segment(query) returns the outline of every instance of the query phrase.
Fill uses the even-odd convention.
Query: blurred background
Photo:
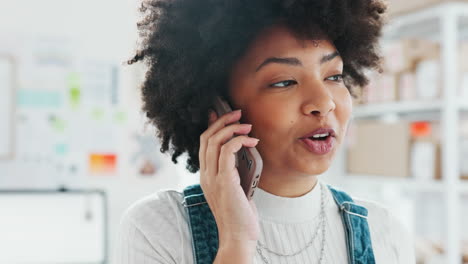
[[[198,182],[198,175],[185,172],[185,155],[177,165],[172,163],[169,156],[160,154],[154,128],[147,124],[141,109],[139,89],[145,70],[143,65],[124,66],[124,62],[132,56],[137,42],[138,3],[134,0],[26,0],[20,1],[0,0],[0,263],[114,263],[113,254],[120,217],[126,208],[135,201],[160,189],[179,188]],[[331,169],[321,176],[322,180],[340,187],[359,197],[378,201],[392,210],[414,236],[418,263],[468,263],[468,125],[468,1],[428,0],[389,0],[390,14],[381,45],[385,57],[383,74],[371,72],[371,82],[354,101],[353,121],[348,132],[347,145],[343,147]]]

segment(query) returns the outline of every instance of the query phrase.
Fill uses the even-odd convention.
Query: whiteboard
[[[97,191],[88,193],[84,192],[24,191],[0,191],[0,263],[63,263],[106,263],[107,255],[107,201],[104,194]]]
[[[14,86],[14,75],[13,60],[6,56],[2,56],[0,53],[0,159],[11,158],[13,150],[13,110]]]

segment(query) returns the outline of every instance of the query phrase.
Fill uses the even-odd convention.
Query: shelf
[[[406,115],[413,114],[422,113],[426,114],[432,112],[440,112],[443,108],[443,103],[440,100],[436,101],[416,101],[396,102],[380,103],[376,103],[365,105],[360,105],[354,106],[353,113],[353,117],[359,119],[366,118],[379,117],[387,115]],[[464,99],[459,101],[459,111],[468,111],[468,99]]]
[[[468,16],[468,3],[461,3],[454,2],[450,3],[441,3],[428,8],[427,8],[407,14],[399,16],[392,18],[392,24],[403,25],[407,25],[411,26],[434,18],[439,18],[443,16],[448,13],[450,13],[446,11],[453,11],[457,12],[453,15],[457,15],[461,17],[465,17]]]
[[[421,112],[433,112],[440,111],[442,104],[439,100],[434,102],[430,101],[426,102],[416,101],[414,102],[397,102],[381,103],[377,103],[365,105],[359,105],[354,107],[353,114],[354,118],[365,118],[374,117],[393,114],[399,114],[397,115],[405,114],[409,114]]]
[[[396,102],[380,103],[369,105],[355,105],[352,116],[356,119],[379,119],[392,121],[402,118],[420,120],[440,120],[442,132],[453,131],[458,126],[452,127],[458,120],[454,118],[453,114],[458,113],[461,120],[468,112],[468,98],[463,99],[456,95],[458,77],[456,64],[452,61],[457,55],[456,47],[459,42],[468,40],[468,3],[454,2],[445,2],[414,12],[391,18],[388,25],[384,28],[382,41],[393,41],[404,38],[419,38],[439,42],[441,49],[441,68],[446,69],[442,87],[448,97],[431,102]],[[458,180],[454,182],[430,179],[403,178],[367,175],[361,175],[349,174],[345,171],[339,182],[352,188],[359,189],[374,189],[375,193],[387,191],[385,187],[390,186],[389,193],[395,190],[401,190],[407,193],[437,195],[442,197],[445,209],[438,215],[443,216],[446,224],[444,228],[446,247],[446,254],[442,263],[459,263],[461,252],[459,243],[463,229],[461,223],[458,219],[461,215],[461,198],[468,199],[468,180]],[[442,173],[452,179],[456,177],[456,173],[452,168],[459,166],[449,154],[441,156],[447,166],[443,166]],[[460,151],[460,145],[451,137],[445,139],[446,143],[444,148],[450,151]]]
[[[447,191],[446,186],[444,182],[439,180],[426,180],[410,178],[394,177],[371,175],[366,175],[348,174],[343,177],[343,184],[375,185],[384,186],[397,186],[403,189],[412,191],[423,192],[438,192],[442,193]],[[459,189],[460,194],[468,194],[468,180],[460,180]]]
[[[444,184],[442,181],[432,180],[424,180],[409,178],[395,177],[371,175],[363,175],[349,174],[342,177],[346,184],[354,184],[383,185],[387,186],[392,185],[404,188],[405,189],[417,191],[444,192]]]
[[[406,37],[415,37],[413,36],[425,37],[431,39],[437,38],[439,41],[443,41],[438,33],[441,31],[439,20],[447,14],[452,14],[461,18],[459,26],[463,33],[467,33],[465,29],[466,24],[464,18],[468,17],[468,3],[441,3],[428,8],[407,14],[394,17],[391,18],[391,23],[384,28],[384,38],[387,39]]]

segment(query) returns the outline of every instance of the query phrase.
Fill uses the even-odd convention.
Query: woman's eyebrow
[[[277,63],[290,65],[295,66],[302,66],[302,62],[298,59],[293,57],[287,58],[269,57],[262,63],[257,67],[256,72],[257,72],[263,67],[271,63]]]
[[[275,63],[284,64],[295,66],[303,66],[302,62],[298,59],[294,57],[288,57],[284,58],[276,57],[270,57],[266,59],[257,67],[256,72],[257,72],[263,67],[271,63]],[[323,56],[320,60],[320,64],[323,64],[334,59],[336,57],[340,56],[339,52],[335,50],[335,52]]]
[[[340,56],[340,53],[338,51],[334,51],[336,52],[326,55],[325,55],[321,58],[320,63],[321,64],[325,63],[332,60],[336,57]]]

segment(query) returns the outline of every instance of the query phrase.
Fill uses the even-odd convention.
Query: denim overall
[[[192,245],[196,264],[212,264],[217,254],[218,246],[218,232],[216,223],[203,194],[203,192],[199,184],[189,186],[184,189],[184,205],[188,211],[190,228],[192,236]],[[367,219],[368,209],[354,203],[351,197],[342,191],[337,190],[330,186],[328,186],[340,210],[345,231],[348,251],[348,256],[349,264],[375,264],[375,262]]]

